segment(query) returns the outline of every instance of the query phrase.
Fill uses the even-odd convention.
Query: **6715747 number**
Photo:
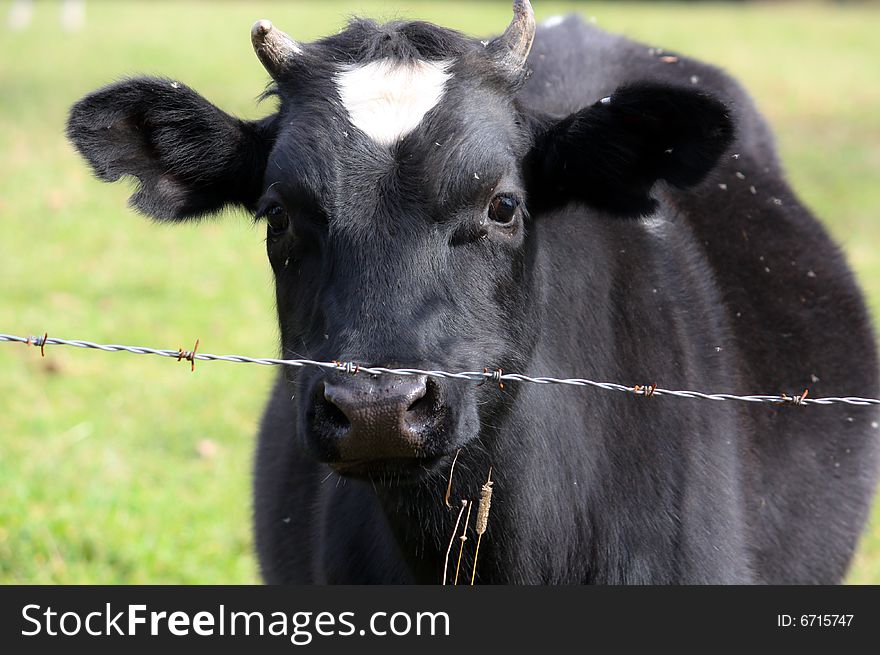
[[[784,614],[777,614],[777,627],[822,628],[847,627],[851,626],[854,618],[854,614],[802,614],[798,615]]]

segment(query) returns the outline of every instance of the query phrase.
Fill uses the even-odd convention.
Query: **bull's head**
[[[514,19],[503,35],[486,44],[429,24],[353,22],[344,32],[310,44],[299,44],[263,20],[251,32],[256,52],[272,77],[278,112],[259,121],[242,121],[228,115],[185,86],[169,80],[142,77],[114,84],[85,97],[71,110],[69,136],[102,179],[110,181],[129,174],[140,181],[131,205],[156,219],[178,221],[214,213],[230,205],[243,206],[265,224],[267,252],[275,277],[279,320],[284,356],[357,362],[364,365],[450,370],[526,369],[535,343],[541,291],[534,279],[536,221],[571,203],[609,215],[637,217],[655,209],[649,190],[659,179],[681,187],[699,182],[727,146],[733,128],[722,104],[695,91],[648,84],[629,86],[567,117],[547,117],[520,105],[516,95],[528,77],[527,58],[536,29],[530,2],[517,0]],[[320,459],[349,474],[422,468],[471,441],[490,438],[491,425],[502,421],[508,390],[419,376],[380,376],[291,369],[287,373],[301,435]]]

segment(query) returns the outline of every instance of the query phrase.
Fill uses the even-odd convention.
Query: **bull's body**
[[[626,82],[646,79],[705,88],[731,106],[738,128],[737,140],[709,177],[690,191],[658,186],[659,211],[645,220],[612,220],[575,202],[533,221],[528,258],[534,280],[537,342],[524,373],[735,393],[877,394],[878,365],[867,311],[843,256],[820,225],[798,201],[783,178],[768,128],[742,89],[719,70],[680,56],[677,61],[570,17],[559,25],[539,28],[529,61],[533,74],[518,96],[525,105],[561,116],[590,104]],[[492,465],[495,491],[488,532],[482,542],[476,579],[485,583],[834,583],[842,579],[865,521],[877,476],[878,412],[861,406],[793,407],[632,396],[571,387],[519,385],[509,389],[504,412],[483,418],[479,442],[468,446],[481,464]],[[372,486],[368,481],[340,478],[314,459],[299,436],[289,387],[279,379],[264,416],[255,465],[255,529],[262,571],[268,582],[321,583],[439,582],[458,507],[449,510],[443,502],[448,467],[416,484]],[[461,475],[483,478],[487,468],[464,465]]]

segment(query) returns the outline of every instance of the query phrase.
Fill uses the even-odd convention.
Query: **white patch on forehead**
[[[400,63],[387,58],[363,65],[345,68],[334,76],[340,98],[348,113],[351,123],[381,145],[391,145],[413,131],[421,122],[425,115],[441,101],[445,92],[446,82],[453,76],[448,71],[452,61],[419,61]]]

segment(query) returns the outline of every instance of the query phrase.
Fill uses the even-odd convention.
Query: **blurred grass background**
[[[31,29],[16,33],[0,30],[0,331],[22,334],[50,332],[53,336],[177,348],[201,338],[203,351],[264,356],[276,353],[271,276],[264,259],[262,234],[242,215],[191,226],[157,226],[127,210],[128,185],[96,183],[62,136],[66,110],[83,94],[118,77],[140,73],[162,74],[185,81],[227,111],[253,118],[270,110],[254,101],[267,79],[248,42],[252,21],[267,16],[301,41],[336,31],[351,13],[381,18],[418,17],[482,36],[502,29],[510,18],[509,2],[324,1],[320,2],[88,2],[85,29],[67,34],[59,27],[59,3],[38,0]],[[0,346],[0,583],[241,583],[258,581],[251,545],[249,486],[253,437],[272,370],[220,363],[190,369],[167,360],[55,348],[42,360],[34,349]],[[880,15],[878,6],[620,3],[570,3],[535,0],[538,19],[573,10],[595,18],[602,27],[722,65],[745,83],[775,128],[793,186],[834,232],[857,270],[875,312],[880,308]],[[854,583],[880,583],[880,503],[848,579]],[[11,2],[0,2],[0,16],[6,18]]]

